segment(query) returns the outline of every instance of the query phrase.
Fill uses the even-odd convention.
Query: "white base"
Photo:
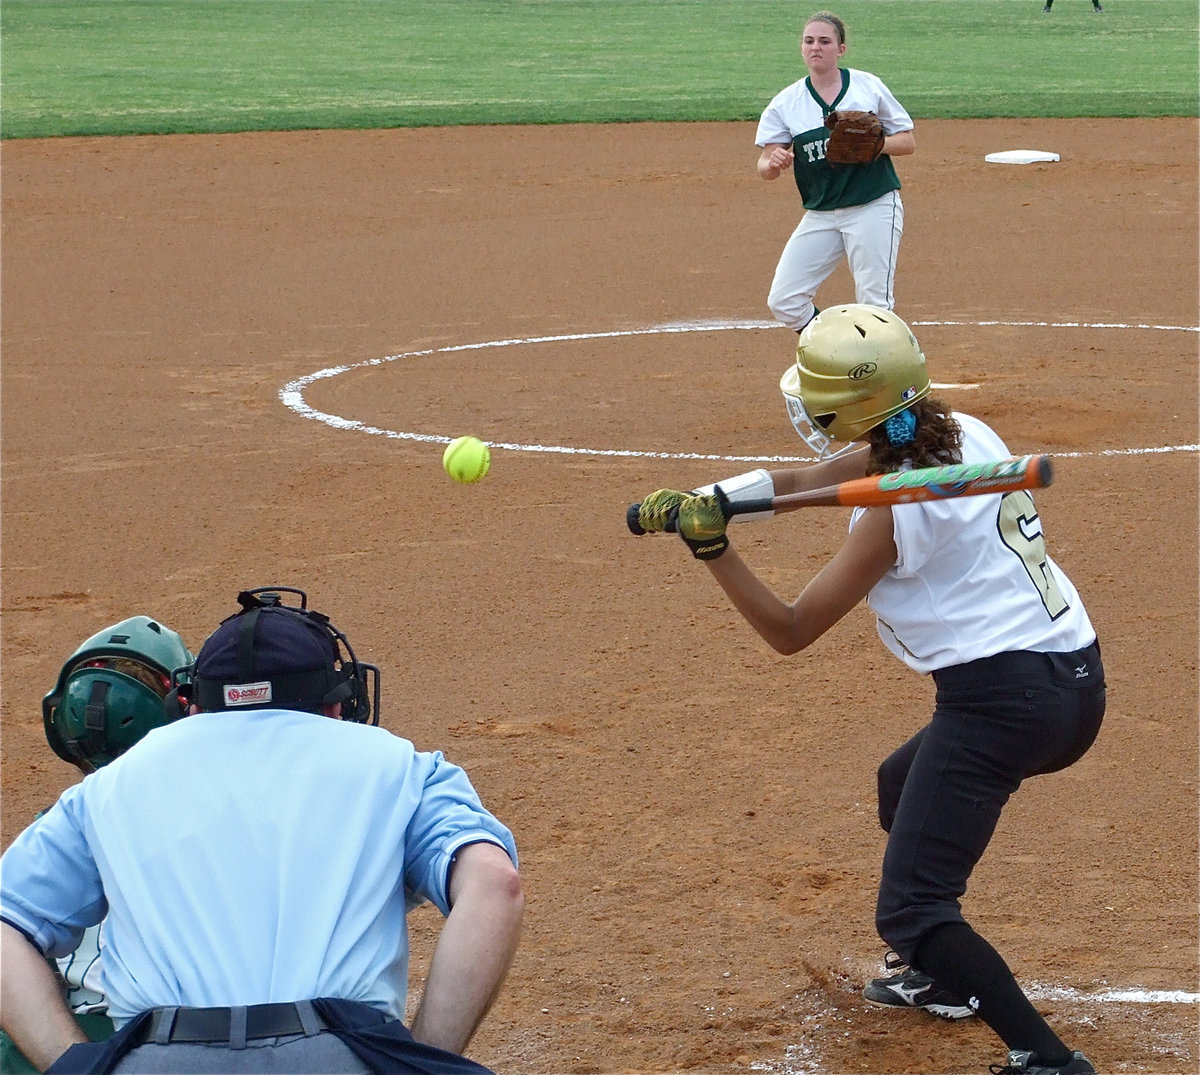
[[[985,161],[992,163],[1025,164],[1040,162],[1056,162],[1060,160],[1059,154],[1045,151],[1025,150],[1008,150],[985,155]]]

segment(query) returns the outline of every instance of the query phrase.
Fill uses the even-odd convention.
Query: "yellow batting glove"
[[[647,496],[638,507],[636,519],[641,530],[646,533],[655,533],[669,531],[673,532],[674,527],[669,525],[672,512],[687,498],[688,494],[671,489],[660,489]]]

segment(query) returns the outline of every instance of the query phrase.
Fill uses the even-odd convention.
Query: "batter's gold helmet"
[[[779,383],[793,424],[800,436],[819,458],[830,458],[847,449],[849,444],[877,425],[928,395],[931,387],[924,355],[908,325],[891,311],[862,304],[848,304],[824,309],[800,333],[795,364],[785,372]],[[831,441],[845,446],[831,451]]]

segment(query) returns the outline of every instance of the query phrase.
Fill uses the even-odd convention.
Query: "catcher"
[[[43,725],[48,744],[58,757],[77,767],[85,775],[96,771],[118,758],[153,729],[170,723],[164,704],[174,670],[191,665],[195,659],[176,632],[146,616],[134,616],[106,628],[84,641],[64,664],[51,691],[43,698]],[[102,925],[87,927],[74,951],[57,959],[53,966],[67,1004],[80,1030],[93,1042],[108,1039],[115,1029],[107,1013],[108,1003],[101,980]],[[0,1032],[0,1070],[7,1075],[31,1075],[37,1070],[6,1033]]]
[[[857,302],[892,310],[894,303],[893,287],[903,219],[900,183],[891,158],[915,152],[912,119],[883,82],[872,73],[838,66],[846,50],[846,29],[841,19],[826,11],[810,16],[799,43],[808,76],[778,93],[763,112],[757,129],[758,175],[771,182],[791,168],[806,212],[780,256],[767,301],[774,318],[798,332],[814,317],[816,292],[845,256],[853,277]]]
[[[1091,1075],[1096,1070],[1082,1053],[1067,1047],[1027,998],[1004,959],[964,918],[960,900],[1010,798],[1027,778],[1061,771],[1079,760],[1097,738],[1105,710],[1106,690],[1097,635],[1075,585],[1050,557],[1033,498],[1025,491],[854,510],[844,545],[791,603],[776,595],[731,546],[725,529],[735,507],[859,477],[920,467],[1007,458],[1006,444],[986,423],[932,400],[925,358],[908,326],[892,312],[857,304],[827,308],[801,332],[795,361],[779,383],[794,426],[819,461],[811,467],[740,475],[694,494],[661,489],[642,500],[636,518],[641,531],[675,530],[753,629],[778,652],[792,655],[808,647],[865,599],[876,616],[878,633],[889,650],[915,672],[931,675],[937,694],[929,723],[886,758],[878,769],[879,821],[888,835],[876,908],[876,928],[907,968],[868,984],[863,995],[870,1002],[951,1016],[976,1014],[1009,1046],[1007,1061],[990,1069],[996,1075]]]

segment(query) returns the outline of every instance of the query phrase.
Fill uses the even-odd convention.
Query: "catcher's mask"
[[[289,709],[321,713],[327,706],[341,703],[341,718],[349,722],[379,724],[379,669],[358,660],[344,634],[330,623],[328,617],[307,608],[306,592],[290,587],[275,586],[242,591],[237,595],[241,610],[226,619],[204,643],[193,667],[186,671],[191,683],[175,684],[181,697],[205,711],[256,709]],[[299,606],[283,604],[282,593],[298,595]]]
[[[931,387],[923,353],[907,324],[891,311],[862,304],[847,304],[823,309],[800,333],[795,364],[785,372],[779,383],[795,430],[819,459],[832,458],[850,449],[852,442],[877,425],[928,395]],[[832,442],[844,445],[833,451]]]
[[[183,715],[177,706],[173,712],[163,706],[174,675],[195,660],[177,633],[147,616],[135,616],[113,625],[86,640],[64,664],[54,688],[43,698],[43,721],[47,742],[59,757],[90,773],[121,755],[153,729]]]

